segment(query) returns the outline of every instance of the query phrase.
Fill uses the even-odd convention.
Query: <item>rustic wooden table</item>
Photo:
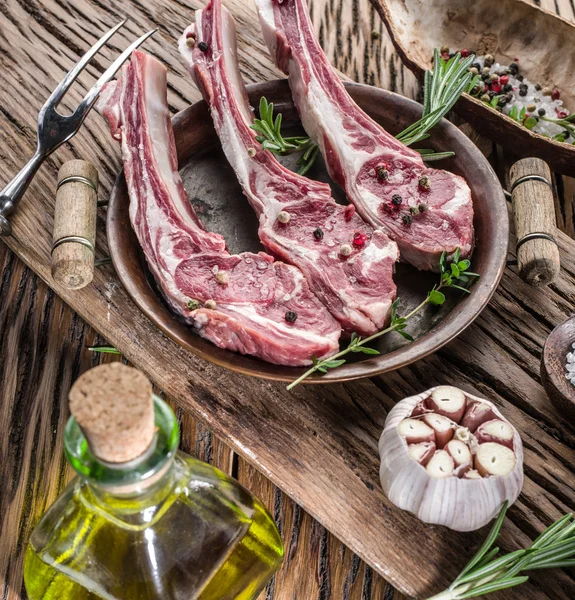
[[[283,386],[228,373],[187,354],[157,332],[130,302],[110,266],[99,270],[93,284],[79,292],[65,291],[50,280],[49,256],[56,172],[63,161],[78,157],[92,161],[100,171],[103,198],[107,196],[120,165],[119,152],[101,118],[93,114],[79,135],[54,155],[41,170],[14,220],[14,236],[0,247],[0,516],[0,597],[6,600],[25,598],[22,582],[22,555],[31,529],[71,476],[62,454],[62,435],[67,416],[67,391],[75,377],[104,358],[90,354],[85,346],[106,341],[115,345],[169,396],[182,422],[182,448],[234,475],[268,504],[281,529],[287,550],[285,563],[264,597],[279,600],[377,599],[401,596],[384,578],[404,593],[424,597],[446,585],[481,541],[482,535],[455,535],[439,528],[427,527],[388,504],[378,487],[377,440],[388,410],[399,398],[448,381],[494,400],[521,431],[526,451],[526,480],[522,496],[511,510],[502,535],[504,548],[514,549],[575,504],[575,430],[545,396],[539,378],[539,354],[550,329],[570,315],[575,297],[575,253],[572,180],[557,178],[557,216],[563,233],[559,237],[563,263],[562,277],[546,290],[532,290],[508,268],[496,296],[481,317],[456,341],[428,359],[386,376],[342,385],[303,387],[288,395]],[[153,0],[5,0],[0,5],[0,186],[9,180],[34,148],[36,111],[67,69],[107,29],[126,15],[132,18],[123,37],[115,38],[116,50],[153,25],[161,30],[146,48],[170,66],[169,101],[174,112],[199,99],[178,58],[174,40],[203,1]],[[386,32],[366,0],[310,0],[310,7],[319,37],[337,68],[354,80],[381,86],[415,98],[418,87],[392,51]],[[238,22],[242,71],[249,82],[278,77],[261,39],[252,2],[226,0]],[[537,573],[527,585],[500,598],[575,598],[575,582],[567,572]],[[66,104],[70,107],[79,100],[103,65],[88,68]],[[574,20],[571,0],[533,0]],[[97,259],[106,256],[105,211],[99,211]]]

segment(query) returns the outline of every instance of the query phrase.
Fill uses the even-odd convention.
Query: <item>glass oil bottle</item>
[[[215,468],[177,451],[179,440],[178,424],[172,411],[160,398],[150,395],[150,411],[153,416],[152,441],[140,456],[121,462],[110,462],[93,453],[96,448],[104,448],[97,436],[107,435],[110,439],[112,427],[101,421],[95,433],[78,418],[71,417],[65,430],[65,449],[68,460],[78,474],[43,517],[32,534],[25,557],[24,577],[29,600],[250,600],[256,598],[280,565],[283,555],[283,546],[275,524],[263,505],[237,482]],[[105,422],[125,400],[121,394],[133,391],[133,387],[118,385],[118,378],[142,375],[119,362],[92,369],[92,382],[98,381],[97,408],[86,411],[90,417]],[[142,441],[133,426],[125,435],[137,445]],[[136,412],[131,407],[120,419],[129,422]],[[108,395],[115,398],[107,408],[100,406]]]

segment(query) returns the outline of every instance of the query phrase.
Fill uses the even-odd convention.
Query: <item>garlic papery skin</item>
[[[473,459],[470,465],[456,465],[452,475],[441,477],[434,476],[428,469],[434,458],[440,451],[450,455],[447,446],[442,450],[438,443],[437,450],[424,466],[410,456],[407,441],[398,431],[399,424],[406,419],[410,419],[417,404],[429,406],[427,402],[436,387],[421,394],[401,400],[389,413],[379,443],[381,460],[380,475],[383,491],[391,502],[400,508],[413,513],[424,522],[443,525],[458,531],[472,531],[485,525],[496,516],[505,500],[512,504],[518,498],[523,482],[523,449],[519,434],[512,426],[513,434],[512,450],[504,446],[502,461],[510,458],[506,451],[514,452],[515,464],[508,474],[500,476],[478,473],[475,456],[483,444],[479,443],[473,433],[469,433],[461,425],[466,419],[466,412],[459,424],[453,423],[453,439],[468,444]],[[479,410],[475,408],[472,417],[489,415],[493,419],[508,422],[493,403],[465,392],[467,404],[466,411],[480,403],[487,405]],[[415,417],[430,425],[430,413]],[[476,428],[480,427],[473,418],[467,418]],[[441,460],[447,462],[442,453]]]

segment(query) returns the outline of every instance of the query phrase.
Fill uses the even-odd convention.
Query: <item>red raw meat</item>
[[[272,363],[293,366],[310,365],[312,356],[325,357],[337,351],[341,328],[310,290],[304,277],[297,268],[278,262],[266,253],[229,255],[222,236],[203,230],[191,206],[178,171],[174,137],[167,102],[166,69],[159,61],[137,50],[123,70],[121,78],[106,87],[98,107],[109,121],[113,136],[121,141],[125,175],[130,198],[130,219],[150,268],[166,300],[175,312],[194,327],[199,334],[222,348],[256,356]],[[189,301],[200,301],[201,308],[189,309]],[[206,308],[205,303],[215,300],[215,308]],[[293,315],[285,315],[290,311],[297,313],[297,319],[292,324]]]
[[[320,147],[332,178],[345,189],[347,195],[365,221],[375,227],[382,227],[387,234],[398,243],[402,259],[421,269],[437,269],[441,252],[452,254],[459,246],[462,258],[470,255],[474,244],[472,199],[470,189],[462,178],[446,171],[427,168],[418,153],[398,141],[361,110],[348,94],[317,41],[304,0],[256,0],[265,39],[276,64],[288,74],[293,96],[305,129]],[[398,210],[393,210],[390,205],[393,195],[398,195],[402,202]]]
[[[397,245],[381,230],[375,230],[343,205],[338,205],[332,197],[329,185],[300,176],[281,165],[271,151],[262,148],[250,126],[253,120],[244,83],[241,78],[237,61],[235,24],[229,12],[221,6],[221,0],[212,0],[205,9],[196,11],[196,22],[186,29],[180,40],[179,47],[184,60],[210,108],[214,123],[225,153],[234,170],[251,205],[259,217],[259,237],[268,251],[301,269],[312,290],[348,332],[354,331],[362,335],[372,335],[387,323],[396,291],[392,276],[395,263],[399,257]],[[281,211],[289,222],[283,223],[277,217]],[[346,256],[339,252],[343,245],[350,254]]]

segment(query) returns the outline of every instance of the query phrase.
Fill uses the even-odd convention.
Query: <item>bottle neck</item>
[[[104,500],[115,498],[119,500],[123,498],[128,501],[137,497],[154,497],[173,480],[174,460],[179,442],[179,428],[174,413],[168,405],[158,397],[154,395],[154,410],[156,431],[151,444],[144,453],[135,459],[124,463],[111,463],[103,461],[93,454],[80,427],[74,418],[70,417],[66,427],[64,440],[66,457],[80,478],[86,481],[96,496]]]

